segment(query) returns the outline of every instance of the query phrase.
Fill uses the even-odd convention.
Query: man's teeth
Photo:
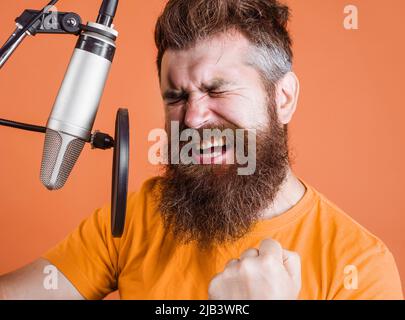
[[[200,144],[197,145],[197,149],[200,150],[204,150],[212,148],[221,147],[222,147],[226,144],[225,143],[224,139],[219,139],[221,140],[208,141],[204,141]]]

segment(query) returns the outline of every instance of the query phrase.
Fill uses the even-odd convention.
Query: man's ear
[[[298,100],[300,87],[298,77],[292,72],[288,72],[283,78],[279,80],[276,86],[276,104],[277,112],[280,123],[285,125],[290,122],[294,113],[296,109]]]

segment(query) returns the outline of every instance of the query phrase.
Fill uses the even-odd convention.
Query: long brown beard
[[[159,195],[158,204],[166,230],[173,233],[175,239],[181,243],[185,244],[195,241],[201,249],[207,249],[212,246],[238,240],[251,230],[254,225],[259,219],[262,211],[270,206],[287,174],[289,163],[287,136],[287,132],[279,122],[273,108],[269,108],[270,118],[270,124],[266,131],[257,132],[256,141],[256,171],[251,175],[237,175],[237,165],[196,165],[170,164],[165,166]]]

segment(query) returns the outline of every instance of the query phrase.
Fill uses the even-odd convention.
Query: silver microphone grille
[[[50,190],[57,190],[63,187],[67,180],[84,146],[85,142],[82,140],[67,134],[49,129],[47,129],[45,139],[42,160],[40,178],[45,187]]]

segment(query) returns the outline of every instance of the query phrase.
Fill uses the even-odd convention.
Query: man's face
[[[161,89],[165,107],[166,121],[178,121],[187,127],[196,129],[212,125],[229,125],[240,128],[250,129],[267,128],[269,121],[265,91],[259,73],[251,66],[246,63],[249,46],[248,40],[237,34],[222,34],[208,40],[198,42],[198,44],[190,49],[177,51],[171,50],[166,51],[163,57],[161,73]]]
[[[277,117],[274,94],[267,92],[259,73],[254,67],[246,63],[250,48],[247,40],[239,34],[217,36],[208,40],[198,42],[196,46],[186,50],[167,50],[163,56],[161,74],[161,88],[165,106],[166,126],[169,131],[172,120],[178,122],[181,129],[207,129],[255,129],[257,133],[255,148],[256,171],[252,174],[244,176],[236,173],[237,164],[228,166],[223,164],[234,151],[232,147],[221,153],[222,161],[208,166],[196,164],[168,163],[162,181],[162,190],[158,205],[167,229],[171,229],[176,237],[185,242],[195,240],[204,247],[237,239],[244,235],[258,219],[261,213],[272,203],[278,190],[286,175],[288,164],[288,151],[286,134]]]

